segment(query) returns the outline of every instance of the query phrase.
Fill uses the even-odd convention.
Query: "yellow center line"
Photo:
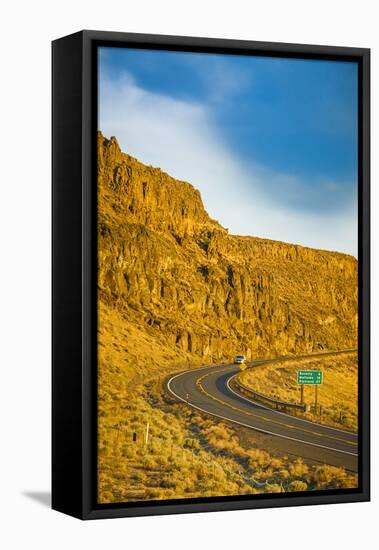
[[[357,444],[356,442],[352,442],[335,436],[333,436],[303,428],[288,424],[263,416],[241,409],[222,400],[214,396],[205,390],[201,383],[204,379],[214,373],[211,372],[204,375],[197,379],[196,384],[202,393],[203,393],[210,398],[236,411],[246,415],[258,418],[267,422],[279,425],[284,427],[301,431],[317,436],[321,437],[325,437],[329,439],[337,440],[349,445],[356,446]],[[223,369],[217,372],[225,372],[230,369],[228,367],[227,369]]]

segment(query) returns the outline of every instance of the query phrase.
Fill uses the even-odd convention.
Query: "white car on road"
[[[243,355],[236,355],[234,359],[234,364],[242,364],[246,362],[246,357]]]

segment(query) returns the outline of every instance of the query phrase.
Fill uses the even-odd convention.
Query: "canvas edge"
[[[80,302],[81,306],[81,360],[69,371],[70,384],[80,391],[80,411],[77,415],[77,423],[80,427],[80,450],[76,442],[72,449],[80,466],[80,488],[73,485],[71,502],[60,503],[63,480],[67,478],[67,471],[63,475],[57,455],[57,432],[67,425],[67,419],[59,398],[58,377],[62,375],[63,358],[58,363],[53,353],[53,420],[53,442],[53,489],[52,508],[82,519],[91,519],[234,510],[365,501],[370,500],[370,406],[367,398],[362,405],[362,492],[344,494],[306,495],[288,497],[229,501],[220,499],[215,502],[145,504],[141,506],[96,508],[93,481],[96,475],[94,459],[94,440],[96,436],[93,419],[95,407],[94,390],[96,383],[93,366],[94,356],[94,318],[96,314],[93,309],[93,272],[95,263],[93,231],[96,227],[94,216],[94,146],[94,113],[96,109],[93,86],[94,46],[100,42],[134,44],[163,47],[198,48],[248,52],[259,51],[280,54],[343,57],[354,57],[362,64],[362,98],[363,102],[362,121],[362,196],[360,210],[360,221],[362,248],[361,269],[361,317],[363,337],[361,341],[363,373],[362,378],[362,388],[369,396],[370,388],[369,372],[370,354],[369,314],[370,292],[370,225],[369,221],[370,149],[370,49],[360,48],[256,42],[224,39],[215,39],[91,31],[81,31],[53,42],[53,48],[65,48],[66,41],[79,41],[82,67],[81,75],[80,120],[77,115],[67,122],[81,134],[81,157],[76,166],[76,186],[80,186],[81,196],[80,207],[81,231],[72,231],[72,238],[80,240],[82,248],[80,276],[81,290]],[[58,185],[54,168],[60,155],[59,147],[66,147],[70,132],[58,136],[56,126],[59,116],[56,99],[58,81],[53,87],[53,147],[53,194]],[[53,253],[53,327],[59,313],[54,301],[57,285],[68,289],[67,280],[54,270],[54,257]],[[58,221],[53,219],[53,250],[64,244],[54,233]],[[70,262],[69,269],[77,285],[79,276],[77,262]],[[60,337],[53,328],[53,349]],[[68,309],[63,316],[70,315]],[[66,197],[69,204],[72,197]],[[77,212],[78,205],[72,205]],[[79,411],[77,402],[74,407]],[[57,421],[59,415],[64,417]]]

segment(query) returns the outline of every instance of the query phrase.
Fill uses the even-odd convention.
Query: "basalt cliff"
[[[201,362],[228,361],[235,353],[245,353],[249,358],[352,348],[357,346],[357,260],[342,253],[322,251],[265,239],[232,235],[207,214],[199,192],[193,185],[174,179],[159,169],[145,165],[122,151],[114,137],[107,139],[99,132],[98,138],[98,296],[103,312],[115,312],[131,327],[138,327],[139,334],[144,335],[144,346],[151,344],[153,350],[160,345],[173,349],[178,357],[196,357]],[[100,319],[106,323],[108,318],[105,314]]]

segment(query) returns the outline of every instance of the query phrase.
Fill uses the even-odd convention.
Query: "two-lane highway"
[[[230,379],[240,371],[238,366],[231,364],[199,368],[177,374],[170,378],[167,385],[168,389],[176,398],[201,411],[226,421],[267,434],[276,438],[281,438],[281,448],[290,453],[324,463],[340,466],[344,466],[351,471],[357,471],[358,445],[358,435],[354,433],[318,424],[271,409],[265,407],[237,393],[230,385]],[[252,366],[257,366],[269,361],[253,361]]]

